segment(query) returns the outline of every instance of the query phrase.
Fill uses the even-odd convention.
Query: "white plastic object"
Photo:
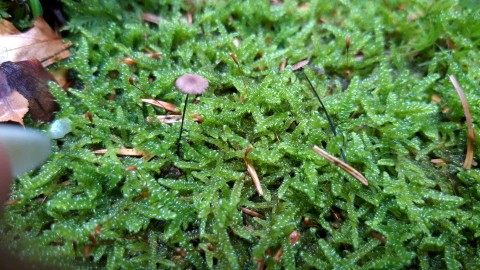
[[[50,126],[48,133],[50,138],[53,139],[58,139],[63,138],[66,134],[70,133],[72,129],[71,126],[71,120],[67,118],[60,118],[62,119],[55,120]]]
[[[12,167],[13,176],[18,176],[31,170],[43,163],[50,155],[51,147],[50,139],[40,132],[32,129],[16,126],[4,125],[0,125],[0,142],[7,150]]]

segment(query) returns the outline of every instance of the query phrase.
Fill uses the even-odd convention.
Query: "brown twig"
[[[354,177],[358,180],[363,184],[367,186],[368,186],[368,180],[359,172],[351,166],[339,159],[330,154],[324,150],[320,149],[319,147],[314,145],[312,148],[315,152],[326,159],[342,169],[346,172]]]
[[[472,119],[467,100],[465,96],[463,91],[454,75],[450,75],[449,78],[453,85],[461,101],[464,113],[466,119],[467,133],[467,150],[465,160],[463,166],[466,169],[471,169],[473,161],[474,151],[474,131],[472,125]]]

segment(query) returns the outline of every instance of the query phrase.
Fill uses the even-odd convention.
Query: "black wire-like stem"
[[[177,144],[177,155],[180,156],[180,153],[181,141],[183,129],[185,116],[186,112],[187,103],[188,101],[188,97],[189,95],[187,93],[186,97],[183,110],[182,113],[182,118],[180,130],[179,136]]]
[[[321,105],[323,110],[324,110],[325,114],[331,130],[333,132],[334,136],[337,136],[337,133],[332,120],[331,119],[326,109],[326,108],[320,98],[320,97],[316,91],[311,81],[304,70],[302,68],[302,71],[310,86],[312,91]],[[342,148],[341,147],[340,151],[342,158],[346,164],[347,163],[348,163],[346,156]]]

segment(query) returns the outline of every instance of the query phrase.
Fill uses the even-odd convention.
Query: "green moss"
[[[57,116],[71,119],[73,132],[54,142],[54,152],[48,162],[36,172],[18,178],[12,198],[21,199],[7,208],[1,238],[13,248],[23,247],[24,255],[40,254],[47,262],[65,258],[64,264],[93,265],[110,269],[214,268],[256,268],[259,260],[270,268],[401,269],[406,268],[439,269],[478,268],[480,176],[479,169],[464,170],[462,166],[466,142],[466,132],[462,106],[447,76],[454,73],[464,88],[474,120],[475,132],[479,135],[480,96],[476,90],[479,82],[478,45],[479,13],[468,9],[469,2],[445,1],[310,1],[304,9],[295,0],[273,5],[266,1],[201,1],[191,5],[174,0],[159,6],[153,1],[127,2],[107,1],[65,1],[69,14],[73,56],[60,64],[75,71],[74,85],[67,93],[52,84],[52,90],[62,107]],[[166,113],[161,109],[142,103],[139,99],[152,97],[180,105],[185,97],[173,87],[176,77],[189,72],[200,74],[210,81],[210,90],[188,107],[181,159],[175,154],[179,125],[145,121],[146,117]],[[306,58],[322,72],[306,70],[336,124],[340,137],[333,136],[316,100],[303,79],[292,72],[290,65],[280,71],[282,60],[291,64]],[[309,149],[315,144],[338,156],[343,147],[351,165],[363,172],[371,184],[367,188]],[[259,175],[266,196],[259,197],[246,169],[243,153],[249,144],[254,146],[249,156]],[[115,151],[122,147],[148,151],[155,157],[150,160],[116,156]],[[141,21],[141,11],[160,15],[162,19],[158,25]],[[292,246],[287,236],[296,229],[303,237]],[[266,219],[242,214],[241,206],[261,213]],[[145,55],[147,51],[162,52],[162,59],[155,59]],[[200,114],[205,121],[199,124],[190,120],[192,114]],[[434,166],[431,158],[444,158],[448,163]],[[239,69],[228,55],[235,52],[241,64]],[[188,25],[184,17],[187,12],[193,13],[193,25]],[[351,38],[350,57],[346,57],[345,40]],[[122,62],[126,56],[138,62],[131,66]],[[106,155],[94,155],[91,150],[108,149]],[[279,262],[273,259],[280,247],[284,252]],[[432,95],[441,96],[440,103],[431,102]],[[82,115],[87,112],[93,115],[92,123]],[[129,84],[130,76],[142,91]],[[235,38],[241,43],[237,48],[232,42]],[[125,170],[134,165],[138,170]]]

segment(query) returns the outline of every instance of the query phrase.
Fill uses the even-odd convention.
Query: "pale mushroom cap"
[[[205,78],[201,76],[194,74],[185,74],[181,76],[175,81],[175,87],[182,92],[187,94],[198,95],[202,94],[206,91],[209,86],[208,80]]]
[[[35,130],[29,129],[22,127],[10,126],[6,125],[4,126],[0,126],[0,141],[7,150],[12,167],[13,176],[18,176],[31,170],[43,163],[49,156],[51,146],[49,138],[40,132]]]
[[[294,71],[298,70],[302,68],[309,63],[309,60],[304,60],[299,62],[298,62],[292,66],[292,70]]]

